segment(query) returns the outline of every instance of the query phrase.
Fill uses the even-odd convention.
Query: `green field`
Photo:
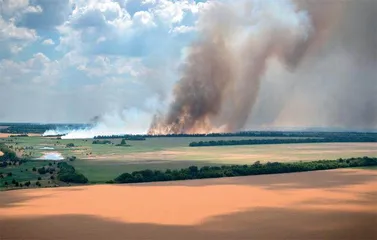
[[[160,170],[185,168],[194,165],[200,166],[209,165],[238,164],[250,164],[256,161],[266,162],[271,161],[307,161],[312,160],[345,158],[365,156],[377,157],[377,143],[323,143],[301,144],[261,145],[235,146],[207,147],[195,148],[187,146],[192,141],[230,140],[253,139],[249,137],[178,137],[148,138],[144,141],[127,141],[128,147],[122,147],[114,146],[120,143],[121,139],[111,139],[114,145],[92,144],[92,140],[63,140],[54,138],[34,137],[18,137],[16,138],[5,138],[0,140],[15,149],[34,148],[30,149],[17,151],[19,157],[26,153],[33,159],[40,158],[44,153],[53,152],[61,153],[64,158],[76,156],[77,160],[70,163],[80,172],[84,174],[91,182],[104,182],[114,178],[122,173],[145,169],[156,169]],[[42,150],[43,147],[50,147],[54,150]],[[73,143],[75,147],[65,147],[69,143]],[[40,160],[36,160],[32,161],[39,164]]]
[[[0,179],[0,189],[5,186],[6,181],[9,185],[13,179],[17,180],[19,183],[23,184],[28,181],[31,181],[31,186],[35,185],[35,182],[38,181],[38,177],[42,178],[39,182],[46,186],[51,186],[56,185],[54,181],[50,179],[51,175],[52,174],[48,174],[40,175],[37,171],[33,171],[33,167],[37,169],[46,166],[50,163],[54,166],[56,165],[50,161],[28,161],[20,165],[13,166],[9,166],[5,168],[0,168],[0,174],[4,177]],[[8,173],[12,173],[12,176],[8,176]]]

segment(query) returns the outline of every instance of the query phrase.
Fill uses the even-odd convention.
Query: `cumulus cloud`
[[[72,11],[74,5],[72,1],[68,0],[30,0],[28,8],[30,10],[25,12],[19,19],[19,25],[29,28],[33,29],[48,30],[56,27],[64,23],[69,16]]]
[[[24,47],[38,39],[37,33],[35,30],[17,26],[13,18],[6,20],[0,15],[0,46],[1,44],[0,53],[0,59],[5,58],[9,58],[14,54],[20,52]]]
[[[41,43],[44,45],[53,45],[56,43],[51,39],[46,39]]]
[[[2,0],[0,3],[0,12],[3,18],[7,19],[11,18],[16,19],[20,18],[23,14],[30,13],[40,13],[42,12],[42,8],[38,5],[30,5],[30,4],[29,0]]]
[[[199,11],[204,8],[204,4],[186,0],[174,1],[161,0],[157,1],[131,1],[126,4],[122,1],[118,1],[100,0],[102,1],[77,2],[74,10],[68,19],[59,29],[62,37],[59,49],[67,51],[71,49],[79,50],[85,53],[98,54],[125,55],[139,56],[148,54],[155,50],[157,45],[163,41],[167,41],[172,33],[178,33],[191,31],[194,25],[182,25],[181,23],[185,18],[185,16],[198,14]],[[129,14],[128,10],[129,4],[134,5],[138,2],[139,8],[133,8],[138,10]]]
[[[58,80],[60,74],[58,69],[59,65],[57,61],[51,61],[48,57],[41,53],[36,53],[33,57],[25,61],[17,62],[10,60],[5,59],[0,61],[0,75],[5,77],[0,79],[0,84],[5,87],[10,84],[16,85],[26,85],[31,83],[47,85],[51,85],[55,84]]]
[[[182,25],[180,26],[174,27],[171,31],[172,33],[179,34],[191,32],[191,31],[195,31],[196,29],[194,26],[190,26]]]

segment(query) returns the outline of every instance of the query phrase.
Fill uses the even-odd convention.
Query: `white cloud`
[[[22,16],[18,18],[18,25],[34,29],[40,30],[44,29],[45,30],[52,29],[60,25],[66,21],[71,13],[74,5],[74,2],[71,0],[29,0],[29,6],[23,12]]]
[[[154,21],[154,17],[150,12],[144,11],[138,11],[140,12],[136,12],[133,17],[133,23],[137,25],[141,25],[150,26],[152,27],[157,25],[156,24]]]
[[[0,60],[0,74],[2,77],[0,80],[0,84],[23,85],[29,86],[33,83],[38,84],[53,85],[58,81],[59,77],[59,65],[57,61],[52,61],[42,53],[36,53],[33,57],[25,61],[20,62],[16,62],[11,60]]]
[[[0,16],[0,46],[1,44],[0,53],[0,59],[7,58],[19,52],[26,46],[38,38],[37,33],[35,30],[30,29],[22,27],[17,27],[14,22],[14,18],[7,21]]]
[[[13,16],[18,12],[22,11],[28,8],[29,4],[29,0],[1,0],[0,3],[0,11],[1,15],[5,16],[9,16],[8,17],[13,15]]]
[[[29,41],[36,40],[37,36],[37,34],[35,30],[30,29],[16,26],[13,19],[6,21],[2,18],[0,16],[0,39],[2,40],[6,39],[7,40],[24,40]]]
[[[132,16],[127,12],[126,5],[124,1],[107,0],[89,1],[76,0],[76,6],[69,18],[62,26],[58,27],[61,34],[60,44],[58,49],[67,52],[73,50],[86,54],[94,54],[140,56],[145,54],[145,52],[153,52],[156,47],[162,43],[160,41],[169,41],[170,34],[187,33],[193,31],[197,16],[205,7],[207,3],[197,3],[193,0],[183,0],[171,1],[165,0],[147,1],[139,2],[140,6],[143,10],[135,11]]]
[[[92,77],[120,77],[127,78],[138,77],[148,72],[148,70],[143,64],[141,59],[137,58],[131,58],[115,56],[97,56],[93,58],[83,58],[78,62],[76,62],[74,66],[79,70],[85,72],[87,76]]]
[[[56,43],[51,39],[46,39],[41,43],[44,45],[53,45]]]
[[[191,32],[196,30],[196,27],[192,26],[181,25],[181,26],[174,27],[171,31],[172,33],[181,34]]]
[[[90,114],[102,114],[110,106],[116,106],[122,109],[126,107],[144,107],[145,95],[164,100],[160,97],[168,92],[175,78],[171,77],[179,59],[181,48],[191,39],[186,35],[182,41],[177,41],[177,34],[193,32],[196,19],[203,3],[196,3],[192,0],[179,0],[173,1],[161,0],[0,0],[0,101],[8,98],[18,102],[16,96],[23,96],[15,106],[23,106],[26,97],[34,99],[39,107],[36,111],[42,118],[51,119],[51,114],[46,114],[46,109],[54,109],[58,106],[65,110],[56,115],[57,118],[85,121]],[[132,1],[135,8],[129,14],[127,6]],[[42,45],[57,45],[43,53],[47,49]],[[24,52],[22,50],[33,42],[37,42]],[[35,51],[31,57],[27,55],[31,51]],[[27,59],[17,62],[13,59]],[[54,60],[59,54],[64,56]],[[60,52],[51,54],[50,50]],[[4,94],[5,85],[8,92]],[[15,58],[16,53],[20,54]]]

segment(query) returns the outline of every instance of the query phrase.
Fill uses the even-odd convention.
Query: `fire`
[[[214,126],[210,121],[209,117],[205,117],[202,121],[195,121],[192,127],[188,119],[188,115],[184,114],[177,119],[174,123],[167,124],[165,119],[160,116],[155,116],[154,120],[148,132],[149,135],[157,135],[180,134],[200,134],[217,133],[228,132],[229,130],[227,126],[228,125],[224,125],[219,127]]]

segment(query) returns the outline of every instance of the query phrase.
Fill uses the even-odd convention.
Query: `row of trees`
[[[103,141],[99,140],[95,140],[91,143],[94,144],[112,144],[112,142],[108,140],[101,140]]]
[[[303,131],[240,131],[242,132],[222,133],[195,134],[187,134],[183,133],[179,134],[172,134],[150,135],[146,134],[142,135],[122,135],[102,136],[98,136],[94,138],[125,138],[131,140],[137,138],[146,139],[144,138],[163,137],[290,137],[313,138],[324,138],[331,137],[329,138],[338,137],[346,138],[363,137],[372,137],[377,138],[377,133],[369,132],[325,132]]]
[[[241,145],[251,145],[274,144],[286,144],[309,143],[320,143],[343,142],[377,142],[377,137],[367,137],[356,136],[354,137],[348,137],[350,138],[342,137],[338,137],[316,138],[299,138],[277,139],[258,139],[236,140],[229,140],[207,141],[192,142],[188,145],[191,147],[199,147],[218,146]]]
[[[13,138],[22,137],[29,137],[29,135],[27,134],[19,134],[15,135],[10,135],[9,137]]]
[[[216,178],[227,177],[244,176],[266,174],[288,173],[332,169],[352,167],[373,166],[377,166],[377,158],[362,157],[364,158],[356,158],[332,160],[325,160],[306,162],[300,162],[284,163],[276,162],[263,164],[258,161],[251,165],[236,165],[214,166],[209,166],[198,168],[197,166],[193,166],[179,170],[156,171],[150,170],[136,171],[132,173],[123,173],[112,181],[109,183],[135,183],[146,182],[165,181],[182,180],[195,179]]]
[[[58,165],[59,171],[57,175],[58,180],[68,183],[79,183],[84,184],[88,182],[88,179],[82,174],[77,172],[74,167],[65,162],[59,162]]]
[[[126,140],[137,141],[143,141],[147,139],[144,136],[140,135],[104,135],[102,136],[95,136],[94,139],[119,139],[121,138]]]

